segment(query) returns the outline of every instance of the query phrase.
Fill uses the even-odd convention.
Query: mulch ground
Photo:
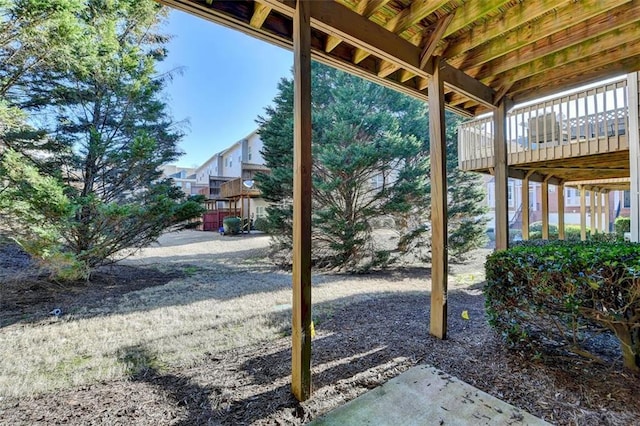
[[[28,398],[0,400],[0,424],[34,424],[187,425],[302,424],[380,385],[416,364],[429,364],[554,424],[607,425],[640,425],[640,378],[624,370],[619,359],[606,366],[578,358],[540,354],[536,356],[508,349],[485,322],[481,287],[451,290],[448,301],[450,323],[446,342],[436,339],[428,334],[429,299],[427,294],[390,294],[356,298],[353,302],[338,304],[323,317],[316,318],[316,336],[313,342],[313,397],[300,404],[290,394],[290,341],[289,337],[229,351],[204,353],[195,367],[169,371],[144,370],[128,380],[102,383]],[[36,321],[63,298],[66,306],[98,305],[107,298],[166,282],[174,276],[156,270],[122,266],[106,268],[93,276],[90,285],[63,287],[39,278],[6,279],[28,266],[29,260],[12,252],[11,260],[0,260],[2,306],[0,319],[3,327],[18,321]],[[284,313],[274,313],[273,323],[280,323]],[[425,274],[415,269],[395,274]],[[470,320],[461,319],[460,312],[468,310]]]

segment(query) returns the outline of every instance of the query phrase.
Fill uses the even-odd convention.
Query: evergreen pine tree
[[[20,79],[28,81],[43,80],[39,88],[28,93],[20,90],[20,102],[14,102],[33,117],[36,111],[45,133],[43,138],[28,138],[19,133],[5,134],[4,140],[9,149],[20,154],[24,160],[17,164],[34,165],[44,177],[49,176],[59,182],[73,207],[67,220],[60,220],[57,250],[74,254],[76,260],[89,268],[103,262],[121,249],[143,247],[154,241],[165,230],[179,228],[202,211],[197,200],[186,200],[181,191],[168,180],[162,180],[160,166],[177,159],[180,154],[177,145],[183,133],[168,114],[161,92],[169,75],[159,76],[155,65],[165,57],[167,37],[157,32],[164,15],[163,7],[151,0],[86,0],[74,15],[73,61],[62,66],[56,65],[45,73],[24,74]],[[3,177],[8,188],[14,188],[28,181],[15,182],[15,174],[8,173],[5,162]],[[2,211],[18,231],[20,217],[13,217],[10,208]],[[53,250],[49,247],[38,250],[33,254],[43,256]],[[19,203],[31,203],[29,197],[20,197]]]
[[[313,138],[313,232],[315,261],[317,265],[348,270],[363,270],[375,265],[383,265],[394,259],[392,250],[381,250],[375,245],[372,231],[375,224],[394,224],[401,234],[399,253],[415,252],[428,245],[430,208],[428,116],[425,104],[393,91],[314,62],[312,76]],[[266,108],[266,117],[259,119],[261,137],[264,143],[263,155],[272,174],[259,176],[258,183],[266,199],[274,204],[268,209],[268,218],[276,252],[285,252],[291,248],[292,180],[293,81],[283,78],[273,107]],[[459,255],[481,243],[484,230],[481,207],[475,205],[476,200],[482,197],[482,189],[471,175],[464,175],[450,164],[450,209],[452,254]],[[448,139],[448,162],[457,164],[455,126],[459,123],[449,116]]]

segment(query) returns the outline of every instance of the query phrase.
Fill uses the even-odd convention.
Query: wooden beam
[[[637,71],[627,75],[627,87],[629,98],[628,105],[629,123],[629,137],[628,135],[629,149],[630,181],[631,222],[630,233],[632,242],[640,242],[640,106],[639,94],[640,90],[640,75]]]
[[[529,178],[525,177],[522,181],[521,199],[522,205],[522,239],[526,241],[529,240],[530,214],[529,208],[530,200]]]
[[[637,40],[640,29],[640,5],[633,8],[622,8],[615,13],[599,15],[595,18],[549,36],[502,56],[492,61],[473,68],[466,66],[460,67],[479,80],[493,78],[493,82],[519,80],[539,73],[543,70],[558,67],[615,47],[625,43],[633,42]],[[497,79],[492,76],[500,75]]]
[[[502,101],[502,100],[506,95],[512,86],[513,85],[513,81],[504,84],[497,90],[494,99],[496,103]]]
[[[627,36],[621,37],[617,40],[623,44],[612,43],[610,39],[616,38],[616,34],[610,34],[602,38],[599,47],[594,47],[588,41],[563,51],[561,56],[553,56],[554,62],[546,58],[536,60],[493,77],[492,84],[501,85],[509,81],[517,81],[510,90],[513,97],[516,90],[521,90],[518,81],[539,76],[538,80],[542,79],[547,81],[547,92],[554,87],[562,87],[565,91],[568,87],[567,83],[573,80],[574,86],[584,86],[589,74],[595,70],[595,79],[603,79],[602,75],[610,77],[618,69],[623,70],[628,69],[638,63],[638,58],[635,54],[637,46],[633,47],[628,52],[620,48],[637,42],[632,41],[624,45]],[[562,75],[569,69],[574,69],[573,75],[561,81]],[[628,27],[631,29],[640,30],[640,21]],[[601,54],[607,50],[611,52],[616,51],[615,55],[605,56]],[[604,65],[598,69],[597,64],[606,61]],[[576,68],[582,64],[585,64],[583,69]],[[611,61],[620,62],[612,65]],[[531,82],[527,82],[526,85],[531,86]],[[536,97],[541,96],[538,91]],[[633,64],[628,66],[627,62]]]
[[[391,0],[362,0],[355,6],[355,12],[368,18],[370,17],[387,4]]]
[[[585,58],[555,69],[551,72],[544,74],[538,74],[513,84],[509,92],[515,102],[526,102],[544,96],[557,93],[559,89],[568,90],[582,86],[586,84],[600,81],[605,77],[632,72],[640,68],[640,43],[635,43],[631,45],[622,45],[619,49],[615,49],[615,63],[611,65],[611,51]],[[603,74],[605,68],[607,73]]]
[[[507,9],[505,12],[485,21],[478,25],[471,27],[469,31],[461,35],[442,52],[442,56],[449,59],[468,52],[480,45],[491,41],[499,37],[503,37],[511,31],[516,29],[529,21],[535,20],[551,11],[568,3],[575,9],[576,7],[574,2],[553,0],[539,0],[535,2],[521,2]]]
[[[548,179],[545,179],[542,183],[541,195],[542,197],[542,240],[549,240],[549,186]]]
[[[311,0],[297,0],[297,6],[295,10],[293,34],[294,48],[294,173],[293,192],[293,268],[292,272],[293,290],[292,317],[292,392],[300,402],[309,398],[311,394],[311,245],[312,180],[311,129],[311,18],[310,10]]]
[[[565,203],[564,188],[565,190],[564,184],[557,185],[557,190],[558,222],[558,240],[565,240]]]
[[[517,167],[523,170],[537,170],[548,173],[553,172],[554,174],[570,172],[577,172],[585,170],[591,172],[599,172],[620,171],[625,172],[629,169],[618,167],[593,167],[586,164],[582,167],[575,167],[571,166],[563,167],[546,167],[538,165],[532,166],[527,166],[525,165]]]
[[[603,228],[602,223],[603,225],[602,216],[602,190],[598,188],[595,193],[596,197],[595,208],[596,206],[596,228],[599,233],[601,233]]]
[[[431,218],[432,240],[431,297],[430,322],[430,334],[445,340],[447,331],[447,292],[448,270],[447,230],[448,226],[447,215],[447,189],[445,116],[444,103],[444,86],[439,65],[439,59],[436,59],[435,73],[429,82],[429,125],[431,169]]]
[[[330,52],[338,46],[342,41],[341,39],[337,37],[332,35],[328,35],[325,44],[325,52]]]
[[[444,37],[448,37],[449,35],[453,34],[483,18],[489,14],[498,10],[510,2],[510,0],[495,0],[491,1],[468,1],[462,4],[456,9],[455,18],[448,27],[444,34]]]
[[[560,13],[550,13],[541,19],[529,22],[525,25],[520,26],[516,30],[497,38],[493,41],[478,47],[464,55],[450,61],[453,67],[468,70],[504,56],[526,46],[531,46],[523,54],[532,54],[531,50],[538,40],[545,44],[547,39],[555,36],[555,41],[559,42],[558,38],[563,39],[577,40],[584,35],[584,31],[588,30],[585,21],[597,17],[602,14],[603,18],[607,16],[604,12],[629,2],[629,0],[614,0],[604,2],[600,0],[586,0],[581,2],[578,8],[573,2],[561,9]],[[571,34],[574,30],[579,32],[580,36]],[[598,34],[594,31],[592,37]]]
[[[419,66],[421,49],[405,39],[387,31],[377,24],[334,1],[313,1],[311,5],[312,11],[312,27],[328,35],[332,35],[344,40],[353,46],[370,51],[381,59],[396,63],[419,77],[430,78],[433,71],[431,60],[423,70]],[[236,29],[284,48],[292,49],[292,41],[284,34],[278,35],[274,33],[256,29],[247,25],[243,21],[230,17],[228,13],[208,7],[204,4],[183,0],[156,0],[161,3],[176,8],[230,28]],[[317,46],[312,51],[313,58],[328,65],[338,68],[418,98],[425,100],[424,94],[409,85],[404,85],[396,81],[378,77],[375,67],[359,66],[324,51],[325,44],[319,50]],[[494,90],[476,81],[475,83],[467,84],[467,89],[481,88],[474,96],[481,104],[492,106]],[[292,17],[294,9],[291,1],[284,2],[279,0],[259,0],[281,15]],[[451,70],[447,73],[454,77],[451,82],[445,82],[445,87],[455,88],[456,81],[464,82],[471,77],[458,70]],[[467,117],[473,114],[460,108],[448,108]],[[227,2],[215,2],[212,4],[223,3]],[[271,13],[270,18],[277,14]]]
[[[590,222],[591,236],[593,236],[597,233],[596,224],[596,209],[595,194],[595,190],[591,190],[590,193]]]
[[[380,66],[379,64],[378,76],[379,76],[384,78],[401,68],[399,66],[391,62],[385,61],[381,61]]]
[[[583,185],[579,186],[580,196],[580,217],[581,237],[581,241],[586,241],[587,237],[586,236],[586,189]]]
[[[448,0],[440,0],[436,1],[430,0],[416,0],[411,2],[409,6],[391,18],[384,26],[384,28],[393,33],[400,34],[418,22],[434,12],[449,2]],[[358,63],[367,57],[369,53],[362,49],[358,49],[354,55],[354,62]]]
[[[477,102],[490,106],[495,105],[495,91],[486,85],[444,62],[444,65],[441,65],[442,69],[442,77],[445,82],[445,87],[450,87]]]
[[[355,12],[367,18],[371,16],[376,12],[387,4],[391,0],[362,0],[357,4],[355,8]],[[325,52],[330,52],[338,46],[342,41],[341,39],[335,36],[329,35],[326,42],[325,47]]]
[[[417,83],[416,84],[416,88],[419,90],[423,90],[427,88],[428,86],[429,79],[422,77],[417,77],[416,79]]]
[[[380,58],[396,64],[421,77],[429,77],[434,73],[433,60],[429,61],[424,67],[420,67],[420,49],[408,41],[387,31],[375,23],[332,1],[313,1],[312,6],[312,21],[315,27],[327,33],[336,35],[355,46],[371,52]],[[495,92],[489,87],[446,63],[441,62],[442,76],[445,86],[451,87],[463,93],[470,98],[489,106],[493,105]],[[271,2],[278,0],[264,0]]]
[[[610,227],[611,212],[610,201],[610,190],[607,189],[604,193],[605,198],[604,201],[604,210],[605,212],[603,232],[606,233],[610,233],[611,228]]]
[[[420,68],[424,68],[433,55],[437,45],[442,38],[445,31],[453,19],[455,14],[452,13],[440,19],[437,23],[432,33],[428,37],[420,56]]]
[[[494,123],[494,151],[495,195],[495,250],[504,250],[508,248],[508,242],[509,238],[508,231],[508,178],[507,145],[506,141],[507,111],[507,106],[503,100],[494,111],[493,117]]]
[[[250,25],[255,28],[260,29],[264,23],[272,9],[268,6],[258,2],[254,2],[254,11],[250,21]]]
[[[403,83],[415,76],[415,75],[408,71],[403,69],[401,69],[399,73],[398,80]]]

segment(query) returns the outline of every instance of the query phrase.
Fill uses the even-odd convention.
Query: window
[[[191,189],[191,182],[186,182],[185,184],[185,188],[190,191]]]
[[[247,157],[250,162],[252,159],[252,148],[250,145],[248,148],[248,153]]]
[[[266,217],[266,213],[265,208],[264,206],[257,206],[256,209],[256,218],[265,217]]]
[[[381,189],[383,187],[384,183],[384,176],[381,174],[377,174],[370,179],[370,182],[372,189],[377,190]]]
[[[577,189],[574,189],[570,188],[566,190],[566,205],[569,206],[579,206],[580,204],[580,191]]]
[[[231,169],[232,165],[232,160],[230,160],[229,162],[229,166]]]
[[[630,192],[629,190],[625,190],[624,192],[623,199],[623,208],[631,208],[631,201]]]
[[[229,158],[227,158],[229,157],[225,158],[225,167],[229,167]]]
[[[509,183],[507,188],[508,190],[508,204],[510,207],[514,207],[515,205],[515,189],[513,184],[511,183]]]

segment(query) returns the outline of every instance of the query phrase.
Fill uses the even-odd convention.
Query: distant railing
[[[610,152],[628,149],[627,133],[628,125],[628,111],[627,80],[625,79],[520,107],[508,113],[506,138],[507,142],[508,161],[510,165]],[[477,170],[493,167],[493,117],[489,116],[464,123],[458,127],[459,165],[463,170]]]
[[[261,195],[261,192],[254,186],[251,188],[246,187],[243,183],[244,179],[242,178],[237,178],[221,184],[220,187],[220,195],[224,198],[232,198],[244,196],[247,197],[256,197]]]

